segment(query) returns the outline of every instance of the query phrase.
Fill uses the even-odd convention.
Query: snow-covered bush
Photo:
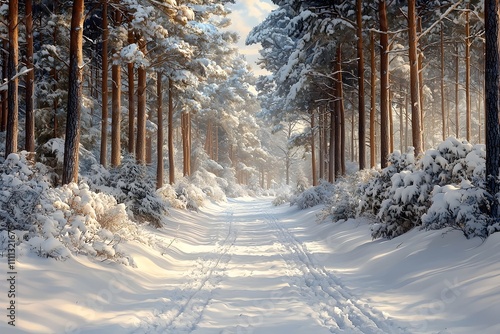
[[[383,237],[392,238],[406,232],[416,226],[421,226],[425,216],[424,228],[441,228],[447,226],[461,228],[468,237],[473,235],[484,236],[487,223],[485,214],[488,203],[484,185],[485,151],[483,145],[472,145],[466,141],[460,141],[454,138],[448,138],[435,149],[431,149],[425,152],[421,159],[414,164],[407,164],[407,167],[400,168],[403,164],[388,167],[381,171],[380,175],[367,184],[361,187],[362,197],[360,211],[375,214],[378,221],[372,228],[372,234],[374,238]],[[453,203],[448,203],[445,209],[434,203],[447,204],[445,199],[461,198]],[[459,202],[463,203],[462,206],[453,205]],[[445,197],[442,192],[451,192]]]
[[[357,215],[357,211],[360,201],[359,184],[363,182],[370,173],[367,171],[363,171],[352,174],[348,174],[346,177],[338,179],[333,186],[332,192],[329,197],[323,210],[319,215],[319,222],[328,219],[335,222],[341,220],[346,220],[350,218],[355,218]]]
[[[27,159],[27,152],[22,152],[18,154],[12,152],[0,165],[0,228],[5,229],[9,223],[11,229],[22,230],[29,230],[36,220],[34,209],[40,204],[40,196],[50,188],[53,177],[51,169],[40,163],[34,163]]]
[[[134,219],[149,223],[156,227],[160,227],[165,216],[168,215],[168,203],[157,194],[155,185],[152,178],[148,173],[146,166],[137,163],[134,157],[130,156],[126,156],[122,161],[121,165],[111,170],[107,186],[115,189],[112,193],[119,203],[124,203],[129,210]]]
[[[428,211],[422,217],[423,228],[432,229],[439,229],[447,227],[457,228],[463,231],[464,235],[468,238],[475,236],[486,237],[488,233],[487,229],[489,204],[487,192],[483,189],[476,187],[468,180],[463,180],[459,186],[451,185],[439,186],[435,186],[432,195],[432,204]]]
[[[412,147],[408,152],[402,155],[400,151],[396,151],[389,156],[389,166],[379,172],[374,170],[371,171],[373,177],[368,181],[360,186],[360,191],[361,195],[358,210],[358,214],[366,214],[376,216],[381,208],[382,202],[388,198],[390,194],[392,176],[404,170],[413,170],[415,159]]]
[[[328,182],[323,181],[317,186],[311,187],[291,197],[290,201],[290,205],[297,205],[300,209],[304,209],[318,205],[327,203],[330,199],[334,190],[335,186]],[[297,188],[302,187],[304,183],[299,181]]]
[[[45,165],[27,160],[27,152],[16,154],[10,154],[5,161],[0,163],[0,226],[2,231],[0,235],[0,250],[5,250],[7,246],[7,229],[16,235],[16,241],[19,252],[34,252],[40,256],[64,259],[72,254],[84,254],[101,258],[111,258],[116,261],[129,263],[129,259],[119,250],[120,240],[137,236],[137,227],[128,218],[124,205],[117,204],[113,196],[92,192],[87,184],[71,184],[56,188],[50,183],[52,171]]]
[[[402,234],[421,224],[421,217],[427,210],[430,205],[429,200],[429,196],[433,186],[430,175],[421,170],[413,171],[406,170],[395,174],[391,177],[391,186],[388,197],[382,201],[380,209],[377,215],[377,219],[381,222],[376,224],[372,228],[372,236],[375,238],[383,237],[392,238]]]

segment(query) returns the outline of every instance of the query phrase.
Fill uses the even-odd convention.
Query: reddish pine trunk
[[[357,40],[358,72],[358,130],[359,152],[359,169],[361,170],[366,168],[365,137],[366,135],[365,104],[364,72],[364,60],[363,43],[362,20],[362,0],[356,0],[357,36],[358,40]]]
[[[163,159],[163,144],[164,140],[163,125],[163,102],[162,79],[162,72],[157,72],[157,123],[158,128],[157,133],[157,171],[156,184],[157,190],[163,186],[163,172],[164,168]]]
[[[25,91],[26,97],[25,128],[25,150],[28,152],[35,152],[35,139],[34,98],[34,75],[33,56],[34,50],[33,27],[33,21],[32,0],[25,0],[25,16],[26,38],[26,66],[30,71],[26,74]]]
[[[18,79],[16,76],[18,68],[18,60],[19,56],[18,43],[18,0],[11,0],[9,3],[9,40],[8,77],[8,106],[7,129],[5,149],[5,157],[7,157],[10,153],[17,152],[18,136]]]
[[[138,98],[137,123],[137,132],[136,155],[137,161],[142,164],[145,164],[146,160],[146,70],[142,65],[138,70],[138,86],[137,90]],[[139,49],[145,53],[146,43],[144,38],[140,38],[139,43]]]
[[[82,51],[84,12],[84,0],[74,0],[73,5],[70,36],[70,55],[69,78],[68,101],[65,145],[64,158],[62,180],[63,184],[67,184],[71,182],[77,182],[78,178],[78,159],[80,136],[80,119],[82,99],[83,67],[83,55]]]
[[[102,37],[103,40],[102,45],[102,73],[101,77],[102,99],[101,130],[100,164],[104,166],[108,165],[107,164],[107,147],[108,125],[108,41],[109,37],[108,22],[108,5],[107,0],[102,0],[102,13],[103,17],[102,24],[102,30],[103,28]]]
[[[416,23],[415,0],[408,0],[408,18],[409,40],[409,50],[410,72],[410,89],[411,99],[412,121],[412,143],[415,149],[415,155],[417,156],[422,152],[421,133],[421,114],[419,81],[418,64],[417,44]]]
[[[168,97],[168,147],[169,153],[168,151],[169,163],[169,183],[174,185],[175,181],[174,147],[173,124],[173,85],[172,80],[173,79],[169,78],[168,83],[169,84],[168,89],[169,96]]]
[[[386,0],[379,0],[380,36],[380,84],[381,88],[380,95],[380,103],[381,127],[380,135],[381,139],[380,143],[381,155],[381,167],[384,168],[388,166],[389,146],[389,98],[388,94],[389,84],[389,68],[388,45],[388,25],[386,7]]]

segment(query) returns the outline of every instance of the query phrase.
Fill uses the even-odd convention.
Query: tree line
[[[273,123],[278,131],[291,121],[301,120],[308,123],[303,135],[307,140],[300,143],[311,148],[311,178],[316,185],[319,177],[332,182],[345,174],[346,158],[358,162],[359,169],[388,166],[389,154],[397,149],[405,152],[410,146],[418,158],[423,152],[451,135],[475,143],[486,143],[486,168],[487,190],[493,195],[499,192],[498,171],[500,165],[498,103],[498,24],[499,12],[497,0],[475,0],[453,1],[380,0],[376,1],[348,0],[321,1],[282,0],[273,2],[278,7],[259,25],[253,29],[247,39],[248,44],[260,43],[263,47],[261,53],[261,66],[272,73],[259,79],[258,84],[264,116]],[[492,217],[499,217],[498,201],[491,200]]]
[[[259,104],[250,88],[255,80],[246,62],[233,45],[237,38],[236,34],[225,29],[229,24],[227,5],[233,1],[219,0],[188,1],[122,0],[83,1],[10,0],[1,2],[2,19],[0,34],[2,41],[2,82],[0,117],[0,131],[5,132],[5,156],[22,149],[38,157],[52,138],[64,138],[64,161],[61,174],[61,184],[78,180],[79,152],[81,146],[90,149],[104,166],[118,167],[124,154],[133,155],[140,164],[156,164],[157,188],[164,183],[164,170],[168,169],[168,183],[174,183],[178,178],[175,173],[177,169],[185,176],[190,176],[202,160],[211,160],[231,167],[240,183],[248,183],[250,178],[259,177],[264,180],[263,161],[270,157],[255,134],[259,126],[253,115]],[[182,168],[176,168],[176,162],[181,161]],[[251,133],[244,136],[238,135],[244,131]]]

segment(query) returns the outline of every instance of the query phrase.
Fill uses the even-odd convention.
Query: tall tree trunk
[[[390,148],[389,152],[394,152],[394,129],[393,110],[393,105],[392,101],[393,97],[392,89],[390,88],[389,89],[388,93],[389,107],[389,148]],[[390,83],[390,74],[389,76],[389,81]],[[389,83],[389,87],[390,87],[390,84]]]
[[[491,216],[495,219],[494,224],[500,217],[500,207],[498,201],[495,196],[500,190],[500,183],[498,182],[500,161],[500,139],[499,106],[500,72],[499,74],[500,59],[499,12],[500,8],[498,0],[485,0],[485,37],[486,41],[485,64],[485,97],[486,125],[487,129],[486,134],[486,178],[487,188],[490,194],[494,197],[491,208]]]
[[[6,132],[8,113],[8,94],[7,90],[3,90],[0,92],[2,101],[1,102],[0,132]],[[2,82],[6,82],[8,79],[8,55],[6,52],[2,52]],[[8,42],[5,38],[2,42],[2,48],[7,51],[8,48]]]
[[[135,112],[135,106],[134,76],[134,63],[127,63],[128,87],[128,147],[128,151],[130,154],[134,154],[135,148]],[[131,22],[129,22],[128,31],[128,43],[131,44],[135,43],[135,39]]]
[[[34,107],[34,73],[33,58],[34,50],[33,27],[33,0],[25,0],[25,16],[26,38],[26,66],[29,71],[26,76],[25,89],[26,98],[25,125],[25,150],[28,152],[35,152],[35,130]]]
[[[111,166],[118,166],[121,162],[121,87],[122,89],[121,80],[121,67],[117,58],[113,63],[112,68],[112,107],[111,150]],[[115,57],[118,58],[118,54],[116,52]]]
[[[331,183],[335,182],[335,150],[336,128],[336,102],[332,102],[330,108],[330,127],[329,146],[328,177],[328,181]],[[333,93],[334,99],[338,98],[334,88],[334,95]]]
[[[380,135],[381,139],[380,143],[381,155],[381,167],[384,168],[388,166],[389,146],[389,98],[388,94],[389,84],[389,75],[388,34],[388,26],[386,4],[386,0],[380,0],[379,3],[380,37],[380,85],[381,89],[380,94],[380,103],[381,127]]]
[[[441,73],[440,78],[441,105],[442,127],[442,140],[444,141],[446,138],[447,121],[445,103],[445,66],[444,43],[444,25],[445,24],[441,23],[440,38],[440,69]]]
[[[373,30],[370,33],[370,52],[371,56],[370,61],[370,66],[371,70],[370,77],[370,167],[373,168],[376,166],[376,147],[375,132],[376,128],[375,126],[376,104],[376,72],[375,49],[375,36]]]
[[[363,42],[362,19],[362,0],[356,0],[357,33],[358,78],[358,130],[359,152],[359,170],[366,169],[366,151],[365,138],[366,134],[365,105],[364,71],[364,61]]]
[[[318,107],[319,129],[319,179],[323,179],[325,178],[324,173],[324,166],[325,162],[324,155],[324,148],[323,144],[324,142],[325,120],[323,111],[321,107]]]
[[[421,138],[420,142],[422,152],[425,148],[425,144],[424,135],[425,134],[424,127],[425,126],[424,119],[425,114],[424,101],[424,87],[423,64],[423,52],[419,48],[419,44],[418,37],[422,31],[422,21],[421,17],[416,13],[416,19],[417,25],[416,44],[418,60],[418,86],[419,92],[420,114],[420,134]]]
[[[80,121],[83,79],[83,52],[82,47],[83,39],[84,7],[84,0],[74,0],[73,4],[70,37],[70,54],[69,77],[68,98],[67,117],[64,158],[62,178],[62,183],[67,184],[71,182],[77,182],[78,178],[78,171],[80,132]]]
[[[113,49],[112,79],[113,82],[112,87],[112,122],[111,145],[111,162],[112,166],[118,166],[121,162],[121,92],[122,88],[121,79],[121,67],[118,50]],[[115,24],[119,26],[122,20],[122,12],[116,9],[114,13],[115,19]]]
[[[137,132],[136,153],[136,157],[138,162],[145,165],[146,159],[146,92],[146,70],[144,66],[138,67],[138,83],[137,92],[138,96],[137,119]],[[138,41],[140,50],[145,54],[146,50],[146,41],[143,36]]]
[[[422,152],[422,148],[421,123],[420,125],[421,117],[419,81],[418,64],[417,44],[416,23],[415,0],[408,0],[408,18],[409,40],[409,50],[410,72],[410,89],[411,99],[412,121],[412,143],[415,149],[415,156],[418,156]]]
[[[106,167],[107,163],[107,147],[108,125],[108,42],[109,38],[108,19],[108,0],[102,0],[102,13],[103,17],[102,22],[102,74],[101,76],[102,82],[101,86],[102,90],[102,105],[101,128],[101,136],[100,159],[100,164]]]
[[[18,138],[18,80],[17,76],[19,52],[18,45],[18,0],[11,0],[9,3],[9,47],[8,70],[8,109],[7,128],[5,150],[5,157],[7,157],[10,153],[17,152]]]
[[[471,142],[471,112],[470,89],[470,74],[471,76],[470,67],[470,34],[469,11],[469,1],[466,1],[466,5],[465,18],[466,22],[465,25],[465,87],[466,109],[466,137],[467,141]]]
[[[163,99],[162,76],[162,72],[157,72],[157,123],[158,128],[157,133],[157,162],[156,185],[157,190],[163,186],[163,175],[164,171],[163,154],[164,133],[163,130]]]
[[[460,138],[459,114],[459,50],[458,45],[455,45],[455,52],[456,50],[455,59],[455,128],[456,138]]]
[[[310,121],[311,131],[311,164],[312,174],[313,186],[316,186],[318,183],[316,169],[316,158],[315,137],[315,117],[314,108],[311,108],[311,113],[310,111],[311,117]]]
[[[173,85],[172,80],[170,77],[168,80],[168,147],[169,153],[168,151],[169,165],[169,183],[174,185],[175,181],[175,173],[174,152],[173,119]]]
[[[343,86],[342,63],[342,46],[340,43],[337,48],[337,93],[338,107],[337,120],[338,128],[337,139],[339,139],[339,144],[335,147],[339,149],[336,155],[339,161],[338,170],[337,172],[341,175],[345,175],[345,113],[344,109]]]

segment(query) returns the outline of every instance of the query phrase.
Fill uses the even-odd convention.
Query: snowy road
[[[136,333],[296,333],[373,333],[388,334],[404,332],[372,307],[356,299],[340,282],[338,278],[324,268],[314,255],[309,252],[287,227],[286,218],[280,216],[267,200],[232,200],[206,222],[214,243],[213,249],[194,260],[194,268],[185,274],[183,286],[163,302],[161,307],[155,311],[154,316],[144,319]]]

